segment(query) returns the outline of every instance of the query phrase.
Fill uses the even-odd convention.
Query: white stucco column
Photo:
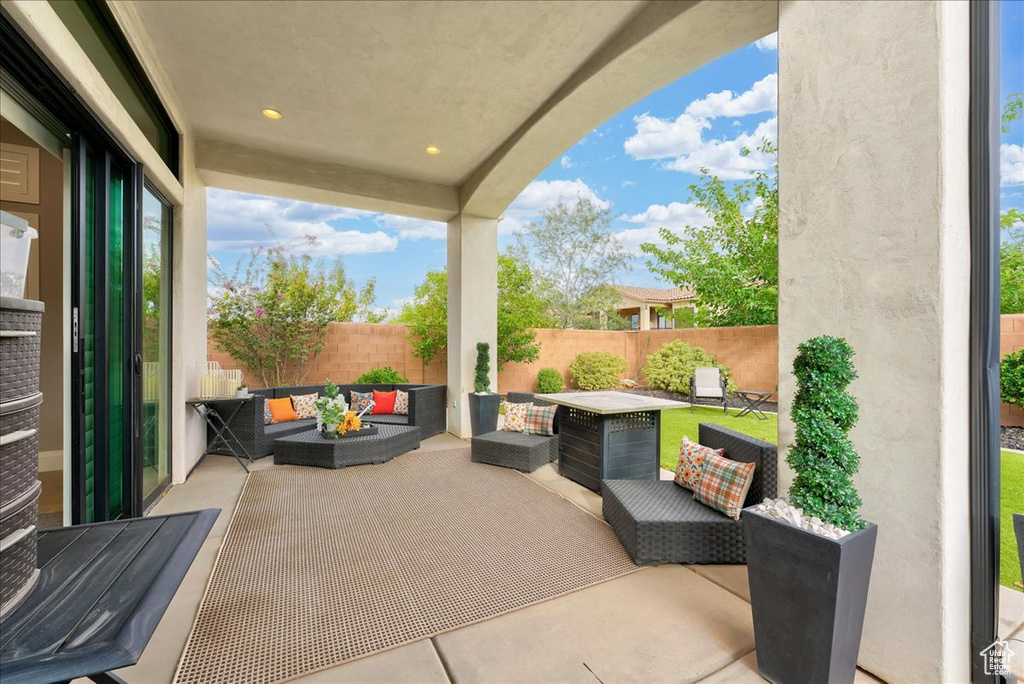
[[[448,326],[447,367],[449,396],[448,411],[448,431],[464,439],[471,436],[467,395],[474,390],[476,347],[477,342],[488,342],[491,346],[491,391],[497,391],[497,220],[461,214],[448,221],[447,244],[448,293]]]
[[[641,304],[639,319],[640,325],[640,330],[647,331],[651,329],[651,307],[647,304]]]
[[[779,8],[779,116],[780,446],[792,444],[794,433],[789,417],[795,388],[791,370],[798,342],[825,333],[845,337],[855,349],[859,378],[849,387],[860,403],[860,420],[851,435],[862,461],[855,481],[863,501],[862,516],[880,526],[859,664],[890,682],[969,681],[969,595],[968,382],[969,271],[968,156],[969,16],[967,2],[938,0],[874,2],[783,0]],[[783,466],[779,492],[785,493],[793,474]]]

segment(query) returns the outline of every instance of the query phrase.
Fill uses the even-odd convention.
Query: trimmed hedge
[[[642,373],[650,387],[683,394],[690,393],[690,379],[694,376],[695,367],[714,367],[719,369],[724,377],[729,379],[730,369],[717,362],[714,356],[699,347],[677,340],[669,343],[649,355]],[[736,388],[732,381],[728,380],[728,389],[733,392]]]
[[[564,388],[564,380],[562,374],[554,368],[542,368],[538,374],[538,392],[544,394],[548,394],[561,392]]]
[[[407,379],[399,375],[398,372],[389,366],[373,369],[361,375],[355,382],[359,384],[405,384],[409,382]]]
[[[607,352],[585,352],[576,356],[569,368],[570,376],[580,389],[592,391],[618,388],[621,384],[621,375],[628,370],[628,363],[624,358]]]

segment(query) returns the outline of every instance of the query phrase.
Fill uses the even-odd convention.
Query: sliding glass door
[[[132,456],[136,452],[133,403],[137,383],[133,328],[136,319],[133,280],[136,267],[133,251],[134,201],[128,180],[140,170],[115,158],[107,151],[95,149],[80,137],[74,146],[72,162],[74,166],[72,243],[74,250],[72,281],[72,395],[71,399],[73,467],[76,489],[73,493],[73,522],[85,523],[129,516],[140,512]]]
[[[146,508],[169,484],[169,433],[170,303],[169,280],[171,220],[171,205],[147,184],[142,191],[142,269],[141,300],[142,326],[141,330],[142,374],[142,494]]]

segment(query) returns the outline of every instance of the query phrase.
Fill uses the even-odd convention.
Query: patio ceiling
[[[112,2],[120,20],[139,24],[148,36],[151,50],[170,79],[196,140],[197,165],[210,185],[443,220],[461,211],[493,218],[556,156],[620,109],[713,58],[773,31],[777,20],[776,2],[621,2],[259,2]],[[285,116],[275,122],[260,115],[263,107],[279,109]],[[425,154],[428,144],[441,147],[441,155]]]

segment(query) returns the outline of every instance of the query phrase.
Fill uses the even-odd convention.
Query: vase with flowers
[[[349,412],[347,403],[342,396],[339,387],[328,379],[325,384],[324,393],[314,403],[318,423],[317,424],[318,430],[327,437],[336,437],[340,426],[345,423]]]

